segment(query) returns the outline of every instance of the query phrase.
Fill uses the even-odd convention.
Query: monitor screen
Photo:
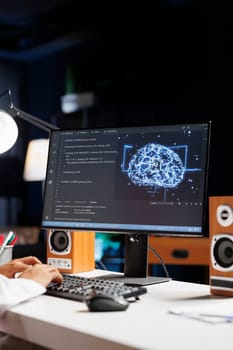
[[[43,206],[42,228],[81,230],[134,234],[141,236],[151,234],[177,236],[201,237],[208,234],[205,226],[207,210],[207,177],[210,136],[210,122],[202,123],[137,127],[57,130],[51,132]]]

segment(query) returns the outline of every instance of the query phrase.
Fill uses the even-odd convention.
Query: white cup
[[[13,246],[7,245],[9,246],[5,246],[0,256],[0,265],[2,265],[6,263],[7,263],[12,260],[13,252]],[[1,249],[1,245],[0,247]]]

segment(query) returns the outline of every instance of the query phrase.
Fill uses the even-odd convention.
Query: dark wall
[[[75,31],[80,40],[72,47],[50,52],[32,58],[25,53],[23,61],[18,59],[25,49],[13,49],[13,56],[4,51],[4,59],[14,67],[17,61],[18,70],[24,72],[23,79],[16,85],[19,96],[19,107],[34,115],[56,123],[63,127],[67,127],[71,125],[82,126],[83,111],[67,116],[61,115],[60,98],[65,92],[65,71],[68,64],[76,67],[79,85],[87,81],[90,89],[96,93],[98,104],[84,113],[88,120],[88,126],[108,126],[143,125],[184,122],[195,122],[212,120],[212,131],[209,179],[209,195],[231,195],[233,191],[230,169],[231,131],[229,124],[231,115],[232,45],[232,27],[230,14],[226,8],[209,8],[206,1],[176,0],[161,0],[154,3],[153,8],[133,7],[106,8],[104,12],[96,8],[88,12],[88,6],[79,6],[76,1],[70,1],[67,7],[72,3],[67,15],[69,25],[65,30]],[[40,221],[41,207],[37,209],[33,207],[38,200],[39,191],[33,193],[31,186],[40,186],[30,184],[25,212],[28,216],[25,221]],[[26,140],[41,136],[41,132],[25,124]],[[35,24],[35,21],[27,22],[28,29]]]

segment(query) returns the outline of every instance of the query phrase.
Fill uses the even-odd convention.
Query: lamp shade
[[[9,150],[15,143],[17,139],[18,135],[18,128],[16,123],[12,117],[7,113],[2,110],[0,110],[0,154],[1,154]]]
[[[26,154],[23,177],[25,181],[41,181],[45,180],[46,175],[47,161],[48,153],[49,139],[35,139],[37,140],[32,140],[29,142]]]

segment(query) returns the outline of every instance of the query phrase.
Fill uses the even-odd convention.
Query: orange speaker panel
[[[210,290],[212,294],[229,296],[233,296],[233,196],[219,196],[217,197],[209,197],[209,222],[210,244]]]
[[[60,272],[69,273],[75,273],[89,271],[93,270],[95,267],[95,232],[91,231],[80,231],[58,230],[47,230],[47,263],[54,266],[59,269]]]
[[[209,267],[209,238],[179,237],[169,237],[149,236],[149,245],[159,252],[159,254],[163,257],[163,261],[167,264],[182,265],[201,265]],[[158,263],[158,258],[149,249],[148,256],[148,260],[149,264]]]

